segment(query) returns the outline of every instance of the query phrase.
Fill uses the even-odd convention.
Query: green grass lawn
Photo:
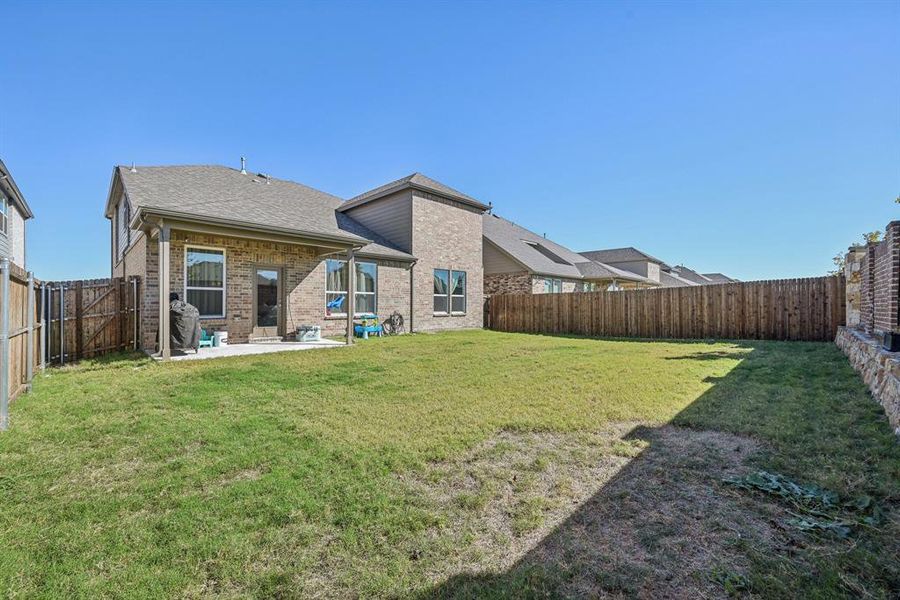
[[[472,331],[368,340],[354,347],[164,364],[129,356],[49,370],[11,407],[12,430],[0,436],[0,595],[7,597],[192,597],[549,596],[603,591],[628,595],[667,589],[659,571],[675,563],[689,541],[707,535],[728,561],[695,551],[697,564],[678,567],[678,584],[717,594],[750,592],[770,596],[900,596],[897,505],[900,500],[900,449],[880,409],[832,343],[703,343],[596,340]],[[766,469],[849,496],[870,495],[887,515],[877,526],[859,528],[846,540],[791,529],[783,506],[769,498],[723,485],[720,476]],[[635,540],[627,553],[610,542],[582,572],[548,557],[571,540],[588,511],[604,511],[614,523],[618,501],[655,497],[657,507],[680,507],[688,485],[699,497],[674,514],[625,513]],[[713,518],[681,523],[679,514],[707,502]],[[663,482],[646,491],[653,476]]]

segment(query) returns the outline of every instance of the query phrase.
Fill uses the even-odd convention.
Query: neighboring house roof
[[[671,273],[674,275],[701,285],[707,285],[713,283],[710,279],[703,275],[683,265],[679,265],[671,268]]]
[[[489,206],[448,186],[417,172],[364,193],[350,199],[341,206],[339,210],[344,211],[405,189],[416,189],[436,194],[472,207],[482,210],[488,210]]]
[[[34,217],[33,213],[24,198],[8,169],[0,158],[0,188],[4,191],[8,198],[17,208],[25,220],[30,219]]]
[[[626,247],[624,248],[605,249],[581,252],[581,255],[593,260],[609,264],[628,262],[648,261],[657,263],[665,268],[669,268],[664,262],[633,247]]]
[[[135,217],[142,210],[176,214],[185,219],[210,220],[238,227],[252,226],[352,244],[362,244],[359,253],[411,261],[412,256],[397,248],[385,239],[350,217],[337,211],[343,200],[337,197],[298,183],[260,175],[242,174],[239,170],[222,166],[191,166],[136,167],[133,173],[131,168],[122,166],[116,168]],[[111,217],[112,203],[116,200],[110,197],[106,216]]]
[[[625,270],[606,264],[595,261],[587,261],[576,264],[585,279],[611,279],[644,283],[649,285],[658,286],[660,283],[650,279],[629,271]]]
[[[638,275],[587,259],[563,246],[497,215],[491,214],[483,214],[483,236],[488,242],[532,273],[574,279],[619,279],[655,283]]]
[[[664,271],[660,271],[660,283],[662,287],[691,287],[700,285],[700,284],[681,277],[671,272]]]
[[[728,283],[737,282],[737,280],[733,278],[726,276],[721,273],[707,273],[702,275],[714,283]]]

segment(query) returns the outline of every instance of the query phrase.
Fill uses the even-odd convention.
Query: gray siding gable
[[[411,253],[412,245],[412,194],[410,190],[404,190],[347,210],[346,214],[369,229],[378,234],[405,252]]]

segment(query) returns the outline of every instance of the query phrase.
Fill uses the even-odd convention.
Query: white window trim
[[[226,317],[227,309],[227,250],[223,247],[209,247],[197,245],[184,245],[184,270],[183,274],[184,288],[184,295],[183,300],[187,303],[188,290],[217,291],[222,291],[222,304],[223,310],[221,315],[201,315],[200,319],[222,319]],[[187,264],[188,254],[190,250],[202,250],[222,252],[223,260],[223,282],[222,287],[206,287],[188,286],[187,275]]]
[[[433,293],[433,315],[438,316],[450,316],[450,308],[449,299],[451,278],[452,274],[450,269],[438,268],[434,268],[432,275],[432,285],[433,287],[434,272],[439,270],[447,272],[447,287],[448,291],[447,294],[441,294]],[[440,311],[434,310],[434,297],[444,297],[448,299],[447,311]]]
[[[443,297],[447,299],[447,311],[433,311],[433,316],[466,316],[468,307],[468,271],[437,267],[432,270],[435,271],[439,270],[448,272],[448,292],[445,294],[439,294],[433,293],[433,298],[439,297]],[[465,273],[465,290],[463,295],[452,294],[453,273]],[[453,311],[452,306],[452,298],[461,298],[464,300],[465,310],[461,311]]]
[[[0,205],[1,203],[3,208],[2,213],[2,222],[0,222],[0,233],[7,235],[9,234],[9,216],[10,204],[8,198],[4,194],[0,193]]]
[[[467,313],[468,303],[467,299],[468,285],[468,275],[467,271],[457,270],[450,270],[450,274],[449,301],[448,307],[451,315],[464,315]],[[463,295],[453,294],[453,273],[462,273],[465,275],[464,291]],[[464,311],[453,311],[453,298],[459,298],[463,298],[464,307]]]
[[[372,292],[364,292],[354,289],[355,295],[370,295],[374,296],[375,304],[373,314],[377,315],[378,307],[378,291],[379,287],[378,282],[378,263],[370,261],[355,261],[356,264],[370,264],[375,266],[375,290]],[[327,261],[333,261],[345,264],[349,261],[340,259],[326,259],[326,277],[325,306],[328,306],[328,294],[339,294],[348,295],[348,290],[328,290],[328,280]],[[346,318],[348,312],[338,312],[326,313],[326,318]],[[355,297],[354,299],[354,317],[369,313],[359,313],[355,311]]]
[[[127,199],[123,193],[116,208],[116,249],[118,253],[117,259],[121,261],[125,256],[130,248],[133,241],[130,225],[131,211]],[[122,223],[123,209],[128,213],[124,224]],[[124,228],[124,246],[121,240]]]

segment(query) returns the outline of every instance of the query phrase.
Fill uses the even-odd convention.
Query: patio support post
[[[159,250],[159,264],[158,268],[159,286],[159,346],[161,359],[165,361],[171,359],[170,336],[169,309],[170,279],[170,226],[160,223],[158,240]]]
[[[348,259],[347,263],[348,269],[347,304],[346,310],[347,316],[347,345],[352,345],[354,341],[353,318],[355,311],[355,255],[353,247],[348,249]]]

